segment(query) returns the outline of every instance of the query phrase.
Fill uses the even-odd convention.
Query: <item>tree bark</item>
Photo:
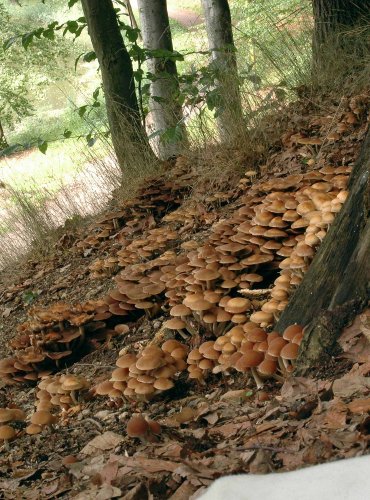
[[[128,164],[129,158],[134,155],[134,150],[140,151],[145,150],[150,155],[146,134],[142,125],[135,90],[132,62],[126,48],[118,25],[116,13],[113,6],[112,0],[82,0],[82,5],[93,47],[100,65],[108,118],[112,140],[119,164],[123,170],[129,168]]]
[[[227,141],[235,139],[240,133],[240,128],[244,127],[237,66],[231,20],[230,8],[227,0],[202,0],[202,5],[205,19],[209,48],[217,76],[217,85],[219,93],[220,103],[217,120],[220,137],[222,141]]]
[[[331,357],[336,347],[336,341],[342,330],[367,303],[370,297],[370,189],[369,181],[370,163],[370,132],[369,130],[350,178],[348,198],[330,228],[300,285],[288,304],[275,328],[281,333],[288,325],[296,323],[306,326],[304,337],[300,350],[297,366],[299,372],[304,373],[308,370],[319,366]]]
[[[177,155],[181,152],[185,132],[182,123],[182,108],[178,103],[179,87],[176,64],[174,60],[168,57],[150,57],[147,61],[148,71],[153,75],[150,87],[150,110],[154,134],[159,134],[155,142],[159,157],[164,160]],[[150,51],[161,50],[173,52],[173,47],[166,0],[138,0],[139,11],[142,35],[145,48]],[[174,131],[174,139],[170,141],[159,137],[161,133],[170,129]]]
[[[313,51],[315,63],[325,62],[322,58],[322,52],[326,45],[334,43],[334,38],[339,36],[362,22],[369,16],[370,10],[370,0],[312,0],[314,20]],[[345,49],[345,43],[339,42],[339,46]],[[350,45],[347,50],[351,50]]]
[[[8,147],[9,145],[6,138],[1,122],[0,123],[0,151]]]

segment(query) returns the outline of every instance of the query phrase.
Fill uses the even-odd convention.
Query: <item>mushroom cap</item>
[[[274,317],[272,313],[268,313],[263,311],[257,311],[250,316],[250,320],[253,322],[260,324],[265,324],[263,323],[269,324],[273,323],[274,319]]]
[[[74,375],[66,375],[63,380],[62,387],[63,390],[68,391],[72,391],[82,389],[87,387],[87,381],[85,378],[76,376]]]
[[[26,433],[30,435],[33,435],[38,434],[42,432],[42,427],[39,425],[30,423],[26,428]]]
[[[162,431],[160,424],[157,422],[152,420],[148,420],[147,422],[152,433],[156,435],[162,434],[161,433],[161,429]]]
[[[49,411],[42,410],[35,412],[31,417],[31,422],[32,424],[36,424],[42,426],[47,425],[51,425],[55,423],[56,417],[52,415]]]
[[[186,327],[186,323],[184,321],[177,317],[175,317],[171,319],[166,321],[163,325],[164,327],[169,329],[172,330],[180,330]]]
[[[163,343],[161,347],[162,351],[163,351],[170,354],[176,349],[181,348],[185,348],[185,346],[178,341],[174,339],[169,339]],[[180,320],[175,319],[173,320],[169,320],[172,321],[182,321]]]
[[[273,375],[276,372],[277,368],[277,361],[266,359],[265,359],[258,365],[257,369],[259,373],[263,376],[269,376]]]
[[[164,365],[164,361],[162,357],[159,353],[153,353],[155,354],[143,355],[136,361],[136,368],[140,370],[146,371],[147,370],[153,370],[159,368]]]
[[[261,342],[265,341],[267,339],[267,335],[265,331],[264,330],[260,328],[257,328],[246,334],[246,339],[249,341],[254,343]]]
[[[107,380],[100,383],[96,386],[94,390],[95,394],[102,395],[108,395],[111,390],[113,389],[113,383]]]
[[[294,361],[297,358],[299,349],[299,345],[294,343],[289,343],[282,348],[280,353],[280,357],[283,359]]]
[[[110,381],[113,382],[120,382],[127,381],[129,377],[129,372],[128,368],[118,368],[114,369],[111,375]]]
[[[176,317],[183,317],[187,316],[191,314],[191,309],[185,305],[183,304],[179,304],[174,306],[173,306],[170,311],[170,315]]]
[[[157,378],[154,383],[154,388],[158,390],[163,391],[171,389],[174,385],[173,381],[168,378]]]
[[[205,268],[194,272],[193,275],[197,281],[211,281],[216,279],[220,277],[220,273],[214,270]]]
[[[287,345],[287,341],[281,337],[277,337],[270,342],[267,353],[272,356],[276,357],[280,357],[280,353],[283,348],[283,347]]]
[[[132,364],[136,363],[137,359],[137,358],[136,354],[131,354],[127,353],[122,356],[119,357],[116,362],[116,366],[120,368],[129,368]]]
[[[8,425],[4,425],[0,426],[0,440],[5,441],[13,439],[15,437],[16,433],[13,427],[12,427]]]
[[[234,366],[237,371],[243,372],[250,368],[258,366],[262,361],[263,361],[264,357],[263,353],[252,350],[251,350],[245,354],[242,355],[235,364]]]
[[[154,388],[152,384],[144,383],[142,383],[136,380],[136,384],[134,388],[136,394],[138,394],[146,396],[155,393]]]
[[[243,297],[235,297],[237,298],[232,298],[228,301],[224,307],[225,311],[234,314],[242,313],[249,309],[251,305],[251,303],[249,299],[241,298]]]
[[[126,431],[129,437],[142,437],[146,435],[149,429],[149,425],[147,421],[140,415],[136,415],[138,416],[133,416],[128,422],[126,427]]]
[[[13,421],[13,411],[12,409],[4,408],[0,408],[0,423],[5,423]]]
[[[301,333],[303,332],[303,328],[302,326],[298,324],[293,324],[295,325],[291,325],[286,328],[283,333],[283,338],[288,341],[291,341],[296,335]]]

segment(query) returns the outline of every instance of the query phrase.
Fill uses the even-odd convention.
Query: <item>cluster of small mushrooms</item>
[[[231,370],[250,373],[260,388],[265,378],[280,379],[292,371],[303,333],[300,325],[292,325],[282,335],[271,330],[293,291],[301,281],[319,245],[346,198],[350,167],[326,166],[318,170],[253,184],[238,200],[236,208],[230,216],[214,223],[202,243],[180,236],[184,208],[177,197],[183,187],[171,195],[168,185],[162,196],[159,186],[146,190],[142,200],[130,203],[115,217],[111,214],[101,220],[97,237],[108,238],[113,227],[116,232],[116,243],[121,245],[112,259],[112,264],[123,269],[114,277],[115,287],[101,300],[75,306],[59,303],[47,309],[31,308],[29,321],[19,327],[20,332],[11,345],[16,355],[0,361],[0,374],[8,383],[40,380],[38,398],[43,412],[56,403],[63,409],[76,402],[74,392],[68,392],[64,376],[51,380],[51,373],[76,354],[81,353],[88,340],[90,347],[113,336],[128,333],[131,323],[144,316],[151,318],[165,312],[169,316],[163,325],[167,340],[162,346],[151,344],[138,353],[125,348],[120,353],[110,379],[98,384],[94,389],[95,394],[117,399],[121,398],[150,400],[154,396],[172,388],[179,375],[187,372],[189,378],[202,384],[209,373],[227,373]],[[156,227],[158,217],[162,217],[162,227]]]
[[[110,329],[104,320],[111,318],[111,314],[103,301],[92,301],[80,304],[74,306],[61,302],[56,303],[48,308],[31,308],[28,312],[29,320],[19,326],[17,336],[10,342],[10,346],[15,352],[14,356],[0,360],[0,376],[10,384],[19,382],[36,381],[45,377],[65,366],[67,362],[79,357],[90,349],[112,337],[120,334],[127,329],[126,325]]]

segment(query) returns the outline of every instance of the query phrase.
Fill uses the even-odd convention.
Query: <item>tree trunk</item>
[[[182,109],[178,103],[179,87],[176,64],[175,60],[167,57],[150,57],[147,61],[148,71],[153,75],[150,87],[150,111],[153,124],[153,133],[158,134],[156,142],[156,148],[161,159],[166,159],[178,155],[181,151],[184,138],[184,128],[182,124]],[[145,48],[151,51],[162,50],[173,52],[173,47],[168,15],[166,0],[138,0],[139,11],[142,35]],[[168,132],[161,138],[160,136],[164,131]]]
[[[310,368],[318,367],[327,361],[335,351],[337,339],[343,328],[366,304],[370,297],[370,187],[369,183],[370,161],[370,132],[369,130],[350,178],[348,198],[330,228],[300,285],[288,304],[275,328],[281,333],[289,324],[299,323],[306,326],[297,366],[299,372],[304,373]]]
[[[82,5],[93,47],[100,65],[108,118],[113,145],[120,165],[123,170],[129,168],[130,157],[134,156],[135,152],[145,151],[150,158],[150,153],[146,135],[141,122],[135,87],[132,63],[120,32],[115,11],[111,0],[82,0]]]
[[[0,151],[8,147],[9,145],[6,138],[1,122],[0,123]]]
[[[209,47],[217,77],[217,85],[219,93],[219,107],[217,121],[220,137],[224,141],[236,139],[244,127],[236,59],[229,5],[227,0],[202,0],[202,4],[204,13]]]
[[[322,57],[322,52],[328,44],[334,43],[343,49],[348,43],[348,51],[352,51],[353,47],[348,42],[346,34],[350,29],[357,25],[362,23],[369,15],[370,11],[370,0],[313,0],[314,29],[313,42],[314,62],[318,63],[326,61]],[[366,44],[365,39],[362,45]]]

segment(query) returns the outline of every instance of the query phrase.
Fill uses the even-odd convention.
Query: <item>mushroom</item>
[[[13,439],[16,435],[14,428],[8,425],[3,425],[1,426],[0,427],[0,441],[3,441],[6,450],[9,450],[9,441]]]

